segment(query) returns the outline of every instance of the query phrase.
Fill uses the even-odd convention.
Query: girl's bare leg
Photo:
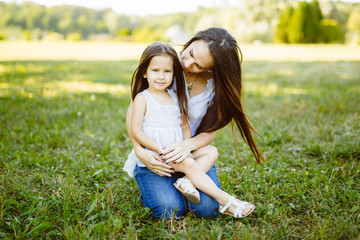
[[[209,171],[216,161],[218,157],[218,152],[216,147],[208,145],[201,148],[193,152],[192,155],[193,159],[196,161],[199,166],[205,173]],[[190,182],[184,182],[181,184],[181,188],[184,189],[192,188],[195,186]],[[186,176],[186,175],[182,178],[191,180]]]
[[[209,146],[205,146],[197,150],[192,153],[192,157],[197,163],[200,167],[205,173],[208,172],[215,163],[218,158],[218,152],[216,147],[208,145]]]
[[[219,202],[220,205],[224,206],[227,202],[231,196],[227,193],[217,187],[215,183],[210,178],[199,165],[197,161],[189,157],[180,162],[176,164],[170,163],[171,166],[173,166],[175,171],[181,172],[185,173],[187,177],[198,189],[212,197]],[[243,211],[243,215],[245,215],[252,209],[252,205],[248,205]],[[230,212],[234,212],[236,208],[235,206],[231,205],[229,209]]]

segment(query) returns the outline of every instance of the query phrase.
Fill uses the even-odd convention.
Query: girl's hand
[[[153,151],[147,149],[141,148],[139,148],[136,152],[136,156],[142,161],[147,168],[156,174],[163,177],[165,176],[170,177],[174,173],[173,169],[174,168],[169,165],[162,162],[161,158],[158,154]]]
[[[164,149],[162,152],[163,156],[164,154],[165,163],[173,162],[175,163],[183,161],[186,157],[190,156],[190,154],[194,147],[190,139],[188,139],[183,141],[172,144]]]

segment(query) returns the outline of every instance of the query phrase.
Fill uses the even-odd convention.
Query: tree
[[[288,5],[283,11],[280,16],[280,19],[278,24],[276,27],[274,41],[276,42],[285,43],[289,43],[288,34],[288,28],[289,22],[293,14],[294,8],[290,5]]]
[[[289,24],[289,28],[288,35],[289,43],[314,43],[316,40],[316,36],[318,32],[319,27],[319,23],[313,10],[310,4],[304,1],[299,2],[299,6],[294,10],[294,13],[290,20]]]
[[[78,41],[82,40],[82,35],[78,32],[75,32],[67,34],[66,39],[66,40],[73,41]]]
[[[360,8],[356,8],[350,15],[347,24],[347,26],[349,30],[354,32],[358,34],[360,34]]]
[[[34,3],[32,2],[25,2],[21,4],[20,15],[24,16],[25,27],[27,30],[31,30],[37,28],[41,28],[43,27],[42,20],[45,14],[45,7]]]
[[[350,31],[348,35],[349,35],[349,38],[350,42],[353,41],[358,44],[360,44],[360,8],[356,8],[350,15],[347,24],[347,26]]]
[[[66,11],[66,12],[62,17],[58,23],[58,29],[59,29],[61,33],[66,34],[73,31],[73,15],[71,11]]]
[[[133,32],[133,36],[136,41],[141,42],[147,42],[160,41],[160,40],[164,41],[169,40],[164,38],[166,37],[162,30],[156,29],[154,29],[148,25],[144,25],[142,26],[136,27]]]
[[[322,19],[320,22],[320,30],[317,38],[317,42],[320,43],[332,43],[341,42],[343,39],[343,35],[341,30],[336,20],[330,19]]]
[[[118,15],[111,10],[108,10],[104,16],[104,21],[107,28],[109,32],[112,36],[115,36],[118,30]]]
[[[321,21],[324,18],[318,1],[316,0],[312,0],[310,3],[310,5],[312,9],[314,16],[317,21]]]

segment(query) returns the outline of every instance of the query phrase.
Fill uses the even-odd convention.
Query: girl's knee
[[[216,161],[219,155],[218,152],[217,148],[213,146],[209,145],[207,145],[195,151],[194,155],[195,159],[199,158],[200,157],[206,157],[207,159],[211,159]]]
[[[193,158],[189,157],[188,157],[184,159],[182,163],[183,163],[183,165],[187,168],[192,168],[197,164],[195,160]]]
[[[209,145],[210,146],[205,146],[207,147],[208,155],[211,159],[215,159],[215,162],[218,157],[219,156],[217,148],[213,146]]]
[[[209,145],[204,147],[203,148],[201,154],[210,162],[211,160],[212,164],[214,164],[218,158],[219,154],[217,148],[213,146]]]
[[[178,163],[174,164],[174,163],[170,165],[174,167],[175,171],[184,172],[188,169],[193,169],[197,163],[196,162],[195,160],[189,157],[186,158],[182,161]]]

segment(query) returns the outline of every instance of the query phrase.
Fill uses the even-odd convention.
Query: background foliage
[[[21,4],[0,2],[0,39],[11,40],[15,39],[36,40],[42,39],[59,40],[65,39],[74,41],[79,40],[119,40],[148,41],[163,40],[183,41],[183,38],[174,38],[170,32],[174,31],[185,36],[190,36],[199,30],[212,26],[218,26],[226,28],[241,42],[251,42],[255,41],[270,42],[274,41],[279,42],[292,43],[345,42],[358,41],[360,29],[359,22],[360,3],[349,3],[338,1],[322,0],[318,2],[314,0],[310,2],[290,0],[246,0],[238,2],[237,6],[226,6],[219,8],[200,8],[194,13],[180,13],[145,17],[117,14],[110,9],[106,9],[97,11],[83,7],[66,5],[53,7],[47,7],[30,2],[25,2]]]
[[[343,34],[337,21],[333,19],[324,19],[318,2],[313,0],[310,3],[306,2],[300,2],[296,8],[290,5],[283,11],[276,29],[275,40],[276,42],[291,43],[323,43],[342,42],[343,38]]]

